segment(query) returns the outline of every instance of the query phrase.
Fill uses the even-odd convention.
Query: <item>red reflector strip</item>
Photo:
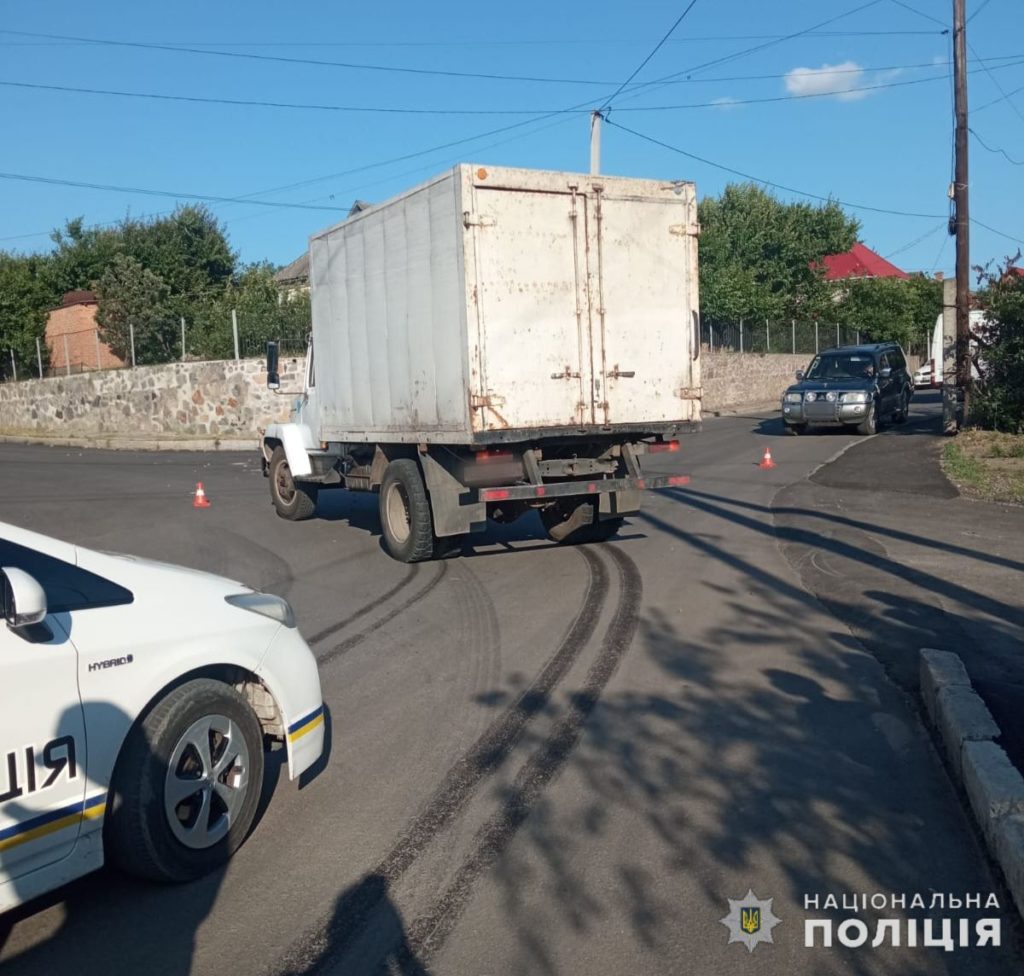
[[[535,490],[535,495],[540,498],[546,494],[546,488],[542,486],[538,486]]]
[[[474,458],[477,462],[501,459],[509,459],[513,456],[511,452],[503,451],[495,451],[483,450],[475,453]]]
[[[479,497],[484,501],[497,501],[509,499],[510,494],[507,489],[492,489],[490,490],[481,490]]]
[[[644,479],[637,478],[635,482],[636,489],[643,489],[646,487]]]
[[[675,486],[689,484],[690,480],[690,476],[678,475],[678,476],[669,476],[669,485]]]
[[[586,490],[590,493],[593,493],[597,491],[597,486],[593,483],[589,483]]]
[[[674,440],[665,442],[655,443],[648,445],[648,453],[671,452],[675,452],[679,451],[680,445],[678,440]]]

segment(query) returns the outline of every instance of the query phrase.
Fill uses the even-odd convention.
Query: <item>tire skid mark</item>
[[[448,563],[442,563],[435,574],[429,582],[409,598],[393,608],[371,625],[358,633],[352,635],[322,654],[317,655],[317,661],[319,665],[324,665],[344,654],[359,644],[377,630],[425,598],[442,582],[448,571]]]
[[[603,562],[587,547],[573,550],[583,558],[589,574],[583,604],[557,648],[533,682],[505,710],[448,771],[432,795],[384,858],[365,875],[381,879],[380,886],[357,887],[355,895],[320,928],[294,942],[274,972],[316,976],[345,954],[367,927],[377,909],[388,899],[388,890],[404,875],[438,835],[465,807],[483,780],[505,761],[521,738],[527,723],[547,705],[554,687],[564,677],[592,637],[598,625],[609,588],[609,574]]]
[[[441,948],[467,905],[476,881],[501,855],[529,815],[538,799],[562,769],[578,742],[586,722],[632,643],[639,624],[643,588],[641,575],[633,560],[618,548],[610,546],[605,549],[617,564],[621,589],[618,606],[603,641],[599,655],[587,674],[582,692],[573,696],[568,715],[561,720],[539,750],[535,752],[520,771],[501,807],[479,830],[474,850],[461,865],[450,885],[428,914],[418,917],[409,928],[408,939],[399,949],[399,968],[416,960],[426,961]]]
[[[404,577],[395,585],[342,620],[325,628],[306,640],[311,645],[319,642],[348,626],[353,622],[369,613],[393,597],[408,586],[420,571],[420,564],[411,564]]]

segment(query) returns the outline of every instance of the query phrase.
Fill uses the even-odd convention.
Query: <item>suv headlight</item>
[[[817,399],[817,395],[814,391],[810,391],[805,394],[804,399],[808,402],[812,402]]]
[[[276,620],[285,626],[291,628],[295,627],[295,620],[294,613],[289,603],[284,599],[272,594],[257,592],[250,592],[225,596],[225,601],[231,605]]]
[[[868,402],[869,396],[868,392],[859,391],[855,392],[851,392],[843,393],[841,398],[843,402],[850,403],[864,403]]]
[[[784,402],[791,403],[796,403],[801,402],[803,398],[803,394],[799,392],[787,392],[784,396]]]

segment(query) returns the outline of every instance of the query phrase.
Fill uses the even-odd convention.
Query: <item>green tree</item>
[[[166,362],[177,357],[177,344],[179,340],[178,319],[170,305],[171,294],[167,283],[157,274],[142,265],[136,258],[118,253],[96,284],[98,303],[97,319],[102,338],[118,356],[130,363],[133,332],[136,363],[140,364]]]
[[[701,226],[700,253],[701,312],[712,319],[734,322],[742,318],[753,319],[809,318],[828,312],[832,305],[832,293],[824,280],[820,261],[825,255],[849,250],[857,239],[859,223],[845,213],[839,204],[831,201],[824,204],[785,203],[754,184],[728,185],[720,198],[705,198],[697,207]]]
[[[1024,276],[1013,269],[1014,259],[1010,259],[995,273],[983,272],[982,281],[985,286],[979,293],[979,301],[985,309],[988,326],[977,335],[980,348],[979,357],[983,378],[975,383],[974,395],[971,402],[971,420],[986,428],[1015,433],[1024,432]]]
[[[842,285],[841,297],[836,307],[836,316],[842,323],[859,332],[862,341],[897,340],[904,346],[918,345],[927,340],[942,309],[942,282],[916,274],[909,279],[889,278],[854,279]]]
[[[36,339],[44,335],[47,311],[58,303],[59,296],[53,292],[48,280],[48,257],[39,255],[16,255],[0,252],[0,368],[6,376],[10,374],[10,351],[14,350],[19,376],[27,376],[36,369],[37,355]],[[42,349],[45,361],[46,349],[43,344]]]
[[[82,216],[66,222],[64,228],[54,230],[50,237],[56,247],[46,269],[46,277],[50,290],[58,296],[73,290],[90,290],[112,263],[115,256],[124,252],[123,242],[117,229],[86,228]]]
[[[287,297],[281,294],[274,281],[275,267],[268,263],[257,263],[248,266],[212,299],[196,310],[191,351],[204,357],[217,358],[233,356],[232,309],[236,313],[239,329],[240,350],[243,357],[261,355],[268,340],[281,338],[293,348],[304,345],[311,326],[310,299],[308,293],[297,293]]]
[[[170,291],[170,304],[178,314],[187,314],[191,307],[212,297],[231,281],[236,269],[236,255],[232,252],[224,230],[209,210],[200,206],[180,206],[168,217],[146,221],[125,219],[118,229],[124,251],[163,280]]]

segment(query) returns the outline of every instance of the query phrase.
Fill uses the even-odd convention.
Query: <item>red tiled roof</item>
[[[1013,266],[1009,268],[1009,274],[1014,275],[1020,277],[1024,277],[1024,267],[1017,266]]]
[[[909,275],[858,241],[849,252],[826,256],[821,260],[825,270],[825,279],[831,281],[849,278],[868,277],[892,277],[907,279]]]

